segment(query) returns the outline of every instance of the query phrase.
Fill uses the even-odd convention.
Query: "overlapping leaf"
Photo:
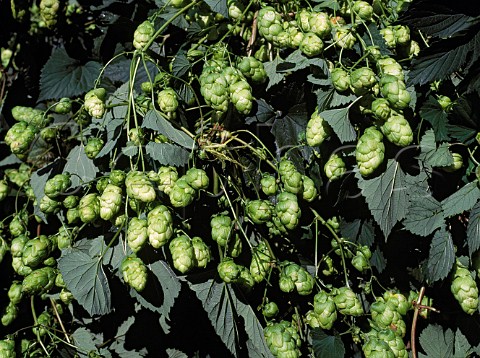
[[[430,246],[426,277],[431,283],[446,278],[452,268],[455,261],[455,251],[452,238],[449,232],[443,227],[435,233]]]

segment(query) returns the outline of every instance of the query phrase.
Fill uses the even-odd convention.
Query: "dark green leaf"
[[[459,358],[468,357],[473,353],[473,349],[471,345],[468,341],[467,339],[459,329],[456,330],[455,337],[454,358]]]
[[[344,95],[339,93],[336,91],[334,91],[331,99],[329,105],[330,108],[333,108],[343,106],[351,103],[357,98],[356,96],[352,94],[348,95]]]
[[[188,358],[188,356],[184,353],[183,352],[176,349],[172,349],[168,348],[166,351],[167,355],[168,353],[168,358]]]
[[[72,149],[67,157],[67,162],[64,168],[63,172],[71,174],[72,187],[76,187],[82,184],[90,181],[94,179],[99,169],[94,165],[93,160],[88,158],[85,153],[84,146],[82,145],[78,145]]]
[[[460,31],[467,29],[472,25],[472,17],[459,13],[454,14],[450,13],[439,13],[435,11],[428,14],[423,14],[419,12],[415,14],[415,18],[406,19],[407,23],[413,25],[427,35],[435,37],[449,37]]]
[[[190,67],[190,63],[185,54],[181,53],[174,57],[172,68],[173,72],[173,75],[177,77],[181,77],[189,71]]]
[[[276,70],[279,72],[294,72],[308,67],[311,65],[317,66],[328,72],[328,66],[324,60],[319,58],[308,58],[304,56],[300,50],[295,50],[286,58],[284,62],[278,65]]]
[[[443,227],[436,232],[432,240],[430,247],[426,277],[432,283],[447,277],[453,266],[455,259],[455,251],[450,233]]]
[[[347,222],[341,221],[341,228],[342,237],[348,238],[356,242],[361,245],[365,245],[371,247],[374,241],[374,228],[370,220],[365,220],[357,219],[352,222]]]
[[[300,137],[305,131],[308,120],[308,113],[304,105],[298,105],[291,108],[291,110],[283,117],[275,119],[271,131],[275,138],[277,146],[280,150],[285,150],[290,147],[298,145]]]
[[[349,120],[349,107],[344,108],[327,110],[321,112],[320,116],[327,121],[327,122],[332,128],[342,143],[354,141],[357,136],[354,128],[351,124]]]
[[[316,358],[341,358],[345,357],[345,348],[340,336],[336,335],[327,335],[324,331],[318,328],[312,330],[311,334],[312,340],[312,347]]]
[[[480,202],[477,202],[472,209],[470,213],[469,218],[467,229],[467,239],[469,254],[470,256],[480,248]]]
[[[137,145],[136,145],[132,142],[127,142],[126,146],[121,148],[122,154],[123,154],[129,157],[133,157],[137,155],[139,149]]]
[[[318,9],[319,10],[326,8],[328,8],[336,11],[340,10],[340,5],[337,0],[316,0],[313,2],[318,4],[313,8],[316,10]]]
[[[374,22],[370,23],[368,27],[368,31],[364,33],[363,38],[365,42],[367,45],[371,45],[378,46],[380,53],[385,56],[391,56],[392,52],[388,48],[386,45],[384,38],[381,34],[379,30],[379,28]]]
[[[418,158],[422,161],[425,166],[430,167],[444,167],[453,164],[453,157],[448,148],[447,144],[442,144],[437,148],[435,139],[435,135],[433,129],[430,129],[425,132],[420,142],[420,146],[421,152]]]
[[[450,137],[463,143],[464,144],[468,145],[474,142],[477,131],[476,129],[456,124],[457,125],[453,125],[447,124],[447,130]]]
[[[85,65],[81,65],[77,60],[70,58],[64,48],[56,48],[50,57],[43,67],[40,80],[40,93],[38,101],[42,101],[48,99],[59,99],[63,97],[72,97],[80,95],[93,87],[95,81],[100,73],[102,67],[100,63],[92,61],[87,62]]]
[[[237,355],[238,331],[236,324],[236,315],[234,303],[231,301],[227,286],[225,283],[216,283],[211,279],[206,282],[198,284],[190,284],[190,288],[194,291],[197,297],[201,302],[216,332],[230,352],[234,355]]]
[[[249,124],[256,122],[264,123],[275,118],[276,114],[271,106],[266,102],[262,99],[254,100],[254,104],[253,108],[257,111],[252,111],[251,116],[247,116],[244,121]]]
[[[131,350],[126,348],[127,338],[126,336],[130,328],[135,322],[135,316],[130,316],[119,326],[117,332],[115,336],[115,341],[111,344],[109,348],[122,357],[128,358],[143,357],[147,355],[147,351],[144,347],[139,351],[135,350]]]
[[[74,343],[77,347],[77,351],[81,357],[88,357],[88,352],[92,351],[97,352],[97,344],[102,344],[102,339],[101,335],[96,335],[84,327],[79,327],[73,332],[72,336]]]
[[[205,0],[205,3],[210,7],[212,11],[216,12],[222,15],[226,18],[229,18],[227,2],[226,0]]]
[[[142,127],[151,129],[157,131],[176,143],[188,149],[191,149],[195,147],[195,143],[193,139],[188,135],[184,132],[176,128],[163,116],[161,112],[154,110],[150,110],[145,116],[143,120]]]
[[[372,253],[372,256],[370,260],[371,265],[375,268],[376,268],[379,273],[382,273],[383,271],[386,267],[386,260],[381,250],[377,247]]]
[[[269,79],[268,86],[267,84],[266,90],[267,90],[271,87],[281,82],[285,76],[283,73],[278,73],[277,70],[277,66],[284,61],[277,55],[274,60],[267,62],[264,63],[264,67],[266,72]]]
[[[450,217],[454,215],[460,214],[473,208],[476,203],[480,197],[480,190],[477,181],[467,184],[442,201],[441,203],[443,208],[445,218]]]
[[[441,107],[437,100],[432,96],[430,96],[423,105],[420,110],[420,116],[431,124],[434,131],[435,135],[437,141],[445,141],[449,139],[447,128],[447,114]]]
[[[422,236],[426,236],[430,234],[442,225],[444,221],[442,206],[437,200],[428,193],[424,193],[426,194],[421,196],[420,195],[413,197],[409,194],[409,200],[407,213],[403,223],[406,229],[414,234]]]
[[[406,176],[399,164],[393,159],[388,160],[386,171],[376,178],[368,179],[364,179],[357,171],[356,176],[358,179],[358,185],[367,202],[369,208],[375,220],[379,225],[384,234],[386,239],[390,233],[394,225],[405,217],[407,206],[407,194],[410,185],[406,181]]]
[[[473,350],[471,345],[463,334],[458,328],[455,334],[451,329],[448,329],[444,332],[441,326],[434,324],[430,324],[420,333],[419,341],[426,354],[419,353],[419,357],[424,358],[462,358],[470,356]]]
[[[319,109],[319,111],[322,111],[328,108],[331,101],[335,93],[335,88],[334,90],[333,86],[327,90],[321,89],[320,89],[315,92],[317,96],[317,105]]]
[[[146,152],[150,157],[158,162],[163,165],[170,165],[179,167],[184,165],[188,163],[190,153],[182,147],[168,143],[161,143],[149,142],[146,146]]]
[[[7,156],[0,161],[0,167],[16,164],[19,164],[23,162],[14,154],[11,154]]]
[[[58,267],[61,272],[67,288],[71,291],[77,301],[91,316],[108,314],[111,310],[111,294],[109,286],[100,257],[92,257],[88,254],[76,248],[69,248],[62,251],[62,255],[58,260]]]

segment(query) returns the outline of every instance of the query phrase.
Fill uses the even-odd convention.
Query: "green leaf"
[[[447,277],[453,266],[455,259],[455,251],[452,238],[449,232],[443,227],[435,233],[430,246],[426,277],[432,283]]]
[[[142,348],[140,351],[127,349],[128,345],[126,336],[130,328],[135,322],[135,316],[130,316],[119,326],[116,334],[115,335],[115,341],[111,344],[109,348],[119,355],[117,356],[128,358],[143,357],[148,354],[146,348]]]
[[[176,55],[173,61],[172,67],[173,75],[176,77],[181,77],[189,71],[190,67],[190,63],[188,59],[185,54],[183,52]]]
[[[35,195],[37,203],[34,207],[34,214],[39,216],[46,224],[48,222],[44,213],[40,211],[39,206],[40,201],[44,195],[44,187],[52,172],[53,169],[50,165],[50,170],[47,170],[47,168],[42,168],[38,170],[33,173],[30,178],[30,184]]]
[[[191,149],[195,147],[195,143],[193,139],[184,132],[175,128],[163,115],[162,113],[156,110],[149,110],[143,120],[142,127],[151,129],[157,131],[176,143],[188,149]]]
[[[414,12],[415,18],[407,18],[406,22],[414,26],[420,30],[426,35],[436,37],[449,37],[460,31],[464,30],[472,26],[472,20],[475,18],[459,13],[455,14],[449,13],[439,13],[437,11],[429,13],[421,12]]]
[[[329,105],[330,108],[333,108],[343,106],[351,103],[356,99],[358,97],[352,94],[348,95],[344,95],[339,93],[336,91],[334,91],[331,99]]]
[[[473,208],[473,207],[477,202],[480,197],[480,190],[477,181],[475,181],[467,184],[452,194],[441,202],[443,209],[445,218],[460,214]]]
[[[149,142],[146,146],[146,153],[153,159],[157,161],[162,165],[183,166],[188,163],[190,153],[182,147],[168,143],[161,143]]]
[[[64,168],[63,172],[71,174],[72,187],[76,187],[82,184],[93,180],[96,176],[98,169],[94,164],[92,159],[88,158],[85,153],[84,146],[82,145],[78,145],[72,149],[67,157],[67,162]]]
[[[308,113],[304,105],[296,105],[290,109],[290,111],[284,117],[276,118],[271,129],[271,133],[274,135],[277,146],[280,150],[284,150],[290,147],[298,145],[300,136],[304,133],[308,122]]]
[[[251,124],[257,122],[264,123],[275,118],[276,114],[271,106],[266,102],[262,99],[254,101],[253,107],[256,111],[252,111],[251,115],[246,117],[245,120],[246,124]]]
[[[103,340],[101,333],[96,335],[84,327],[79,327],[73,332],[72,336],[74,344],[77,346],[77,353],[79,353],[81,357],[88,357],[88,352],[92,351],[97,352],[97,344],[100,345]]]
[[[137,155],[139,150],[138,146],[133,143],[133,142],[130,141],[125,144],[127,145],[121,148],[122,154],[123,154],[129,157],[133,157]]]
[[[277,66],[276,70],[279,72],[294,72],[299,70],[304,69],[312,65],[317,66],[328,73],[328,66],[325,60],[318,58],[308,58],[304,56],[301,50],[297,49],[288,56],[282,63]]]
[[[211,279],[203,283],[197,284],[190,284],[190,288],[194,291],[197,297],[201,302],[217,334],[231,353],[235,356],[237,355],[238,333],[236,314],[234,303],[231,299],[226,283],[217,283]]]
[[[317,96],[317,106],[320,112],[328,108],[331,101],[336,92],[333,86],[328,89],[329,90],[322,89],[316,90],[315,93]]]
[[[268,86],[267,84],[266,90],[267,90],[274,85],[279,83],[284,79],[285,75],[282,73],[277,72],[277,66],[284,61],[277,55],[274,60],[267,62],[264,63],[264,68],[266,72],[269,79]]]
[[[371,265],[375,268],[376,268],[379,273],[382,273],[383,271],[386,267],[386,260],[381,250],[377,247],[372,253],[372,256],[370,260]]]
[[[447,129],[449,136],[458,141],[462,142],[463,144],[468,145],[474,142],[477,131],[476,129],[456,124],[455,125],[447,124]]]
[[[467,234],[467,241],[470,258],[473,253],[477,251],[480,247],[480,202],[477,202],[472,209],[470,213],[469,218],[466,234]]]
[[[403,222],[404,227],[409,231],[414,234],[422,236],[427,236],[440,227],[441,227],[444,222],[444,217],[441,203],[428,193],[425,193],[425,195],[412,197],[409,194],[409,202],[406,216]]]
[[[357,219],[352,222],[344,222],[342,219],[340,229],[343,237],[349,238],[349,239],[354,241],[361,245],[365,245],[371,247],[374,242],[374,228],[370,220],[365,220]]]
[[[359,172],[355,173],[358,180],[358,185],[367,202],[369,208],[375,220],[378,224],[384,234],[386,239],[390,233],[394,225],[405,217],[407,208],[407,195],[410,185],[406,180],[406,176],[399,164],[393,159],[388,160],[386,171],[379,176],[371,179],[366,179],[361,176]]]
[[[435,133],[435,137],[437,141],[444,141],[449,140],[449,137],[447,129],[448,120],[447,119],[447,114],[441,107],[437,100],[431,95],[425,102],[422,106],[419,112],[422,119],[423,119],[430,123]]]
[[[316,358],[341,358],[345,357],[345,348],[340,336],[336,335],[327,335],[324,331],[318,328],[312,330],[311,334],[312,340],[312,345],[314,353]]]
[[[102,67],[99,62],[90,61],[83,65],[78,61],[69,57],[64,48],[56,48],[42,69],[40,80],[40,93],[38,101],[50,99],[59,99],[63,97],[71,97],[78,96],[92,88],[99,74]]]
[[[349,142],[356,140],[356,133],[354,128],[351,124],[349,120],[349,107],[344,108],[327,110],[321,112],[320,116],[327,121],[327,122],[332,128],[342,143]]]
[[[11,165],[23,163],[22,162],[15,154],[11,154],[7,156],[0,161],[0,167]]]
[[[179,350],[175,349],[168,348],[166,351],[167,355],[168,353],[168,358],[188,358],[188,356],[186,354]]]
[[[92,256],[74,247],[63,250],[61,256],[58,260],[58,267],[61,272],[67,288],[71,291],[77,301],[91,316],[98,315],[105,315],[111,311],[111,294],[109,286],[102,263],[102,258],[98,256]]]
[[[216,12],[222,15],[226,18],[229,18],[227,2],[226,0],[205,0],[205,3],[210,7],[212,11]]]
[[[451,153],[448,148],[448,144],[444,143],[437,148],[435,139],[435,135],[433,129],[430,129],[425,132],[420,142],[420,146],[421,152],[418,158],[422,161],[425,166],[430,167],[445,167],[453,164],[453,157]]]
[[[388,48],[384,39],[379,30],[379,27],[374,23],[370,23],[368,26],[368,32],[365,32],[363,36],[363,40],[364,40],[366,44],[376,46],[378,46],[380,53],[385,56],[391,56],[392,52]]]
[[[431,324],[424,329],[420,335],[419,341],[426,355],[420,353],[418,357],[439,358],[462,358],[469,357],[474,351],[471,345],[461,331],[458,328],[455,333],[449,328],[444,332],[442,326]]]

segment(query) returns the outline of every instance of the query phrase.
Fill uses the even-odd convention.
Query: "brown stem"
[[[417,301],[413,303],[414,305],[414,313],[411,332],[411,345],[413,358],[417,358],[416,343],[415,344],[416,330],[416,326],[418,318],[419,313],[422,308],[420,304],[416,304],[421,302],[425,293],[425,287],[422,287],[419,294]]]
[[[50,299],[52,307],[56,317],[57,317],[57,320],[59,323],[63,333],[64,333],[66,340],[68,343],[72,343],[71,342],[64,326],[58,311],[56,307],[56,304],[53,298]]]
[[[252,34],[247,45],[247,56],[251,56],[253,49],[253,45],[256,39],[257,30],[258,14],[259,11],[257,10],[254,15],[252,26]]]

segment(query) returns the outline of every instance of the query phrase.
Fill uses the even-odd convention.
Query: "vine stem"
[[[62,331],[64,334],[67,342],[70,343],[72,343],[71,342],[65,328],[62,320],[56,307],[55,302],[53,298],[50,298],[50,300],[53,310],[62,330]]]
[[[34,319],[34,323],[36,327],[40,327],[39,326],[36,313],[35,311],[34,300],[34,296],[32,295],[30,300],[32,315]],[[47,356],[49,357],[50,355],[44,344],[41,339],[40,334],[38,328],[36,332],[37,340]]]
[[[417,302],[415,303],[414,315],[413,317],[411,333],[411,340],[412,352],[413,358],[417,358],[416,341],[415,342],[416,332],[416,328],[418,317],[421,307],[416,303],[421,303],[424,295],[425,293],[425,287],[421,287],[418,298]]]

